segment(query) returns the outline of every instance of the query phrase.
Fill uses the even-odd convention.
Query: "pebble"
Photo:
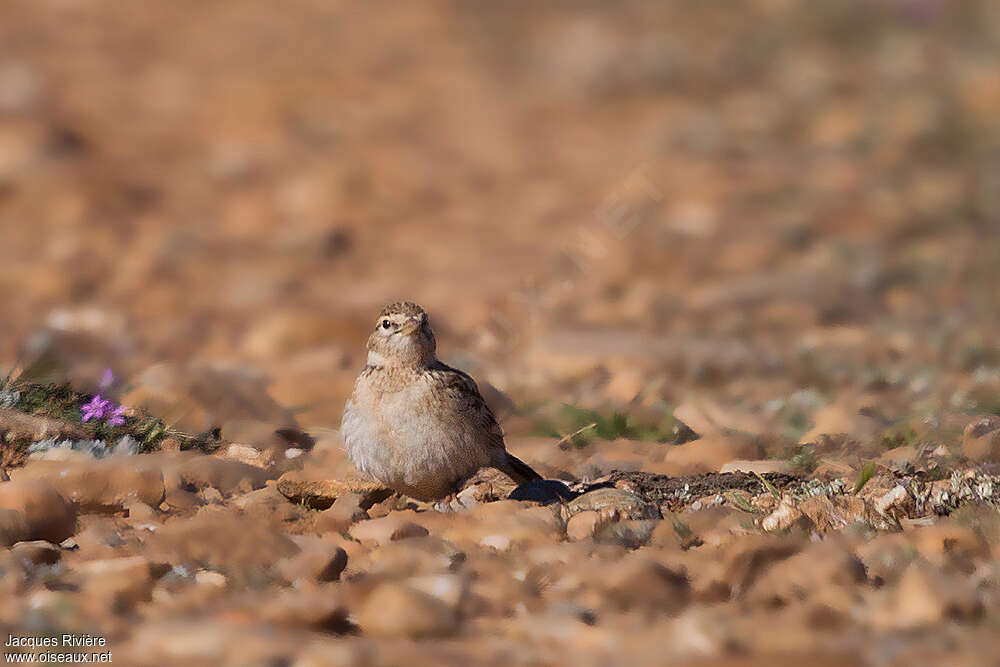
[[[348,530],[351,537],[362,542],[367,541],[382,545],[392,541],[396,541],[410,538],[426,536],[429,532],[426,528],[405,518],[401,513],[394,513],[387,516],[358,522],[351,526]]]
[[[379,586],[369,594],[358,614],[358,623],[365,634],[373,637],[423,639],[453,635],[458,629],[458,619],[455,610],[435,596],[401,583],[387,583]]]
[[[44,480],[18,479],[0,484],[0,543],[9,545],[19,541],[42,540],[58,543],[75,534],[77,516],[75,507],[52,485]]]

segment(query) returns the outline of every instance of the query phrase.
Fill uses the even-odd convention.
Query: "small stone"
[[[812,526],[812,521],[801,511],[790,497],[784,497],[776,509],[761,521],[761,526],[765,531],[772,532],[800,528],[808,531]]]
[[[320,533],[331,532],[341,532],[348,529],[352,524],[369,519],[369,514],[360,506],[363,498],[359,493],[347,493],[337,498],[331,507],[319,513],[316,519],[316,528]]]
[[[435,574],[412,577],[406,580],[406,584],[414,589],[428,594],[441,601],[453,610],[457,610],[466,593],[467,583],[464,577],[453,574]]]
[[[504,472],[492,467],[483,467],[465,481],[457,495],[461,506],[470,507],[477,504],[496,501],[508,497],[518,486],[515,480]]]
[[[193,510],[204,505],[202,498],[197,494],[187,490],[175,487],[171,487],[166,490],[164,501],[160,504],[160,508],[165,511],[173,510],[181,512]]]
[[[34,565],[50,565],[60,561],[62,554],[61,549],[56,545],[43,540],[35,540],[37,541],[22,542],[16,543],[11,549],[12,554],[22,561],[26,561]]]
[[[900,629],[914,629],[924,627],[939,627],[941,623],[952,620],[969,621],[979,618],[983,612],[983,607],[972,584],[962,578],[948,575],[925,562],[915,561],[907,567],[895,593],[894,603],[882,616],[877,616],[878,624]]]
[[[224,499],[220,491],[214,487],[209,486],[202,489],[198,492],[198,495],[205,504],[213,505],[211,504],[220,505],[224,503]]]
[[[795,533],[788,535],[775,535],[749,536],[734,544],[724,555],[722,578],[734,597],[741,595],[765,572],[775,564],[792,556],[801,550],[805,541],[800,535]]]
[[[309,514],[308,510],[292,504],[277,491],[273,483],[263,488],[255,490],[244,494],[233,496],[229,502],[232,506],[241,510],[250,515],[260,517],[267,516],[277,521],[286,522],[295,521]]]
[[[372,577],[395,579],[414,576],[451,573],[458,569],[467,559],[466,553],[458,549],[456,545],[433,535],[425,537],[390,543],[373,550],[369,550],[359,555],[357,561],[352,566],[352,570],[365,572]]]
[[[358,615],[359,624],[364,634],[374,637],[402,637],[419,639],[450,636],[458,630],[458,619],[455,611],[439,599],[427,593],[399,583],[387,583],[379,586],[369,594]]]
[[[359,522],[350,527],[349,534],[355,539],[362,542],[374,542],[381,545],[389,542],[428,535],[429,531],[424,527],[406,519],[400,514],[395,513],[388,516]]]
[[[942,568],[947,567],[971,575],[982,562],[989,560],[991,553],[990,544],[981,533],[959,523],[953,516],[931,525],[908,531],[913,544],[924,558],[937,567]],[[991,509],[995,518],[997,513]]]
[[[676,614],[685,608],[690,599],[691,591],[686,575],[681,571],[674,570],[635,552],[609,568],[605,576],[595,583],[598,590],[600,590],[606,603],[617,609],[624,610],[637,609],[660,613]]]
[[[842,596],[830,595],[831,589],[835,588],[847,593],[849,598],[860,594],[858,587],[868,582],[864,564],[845,544],[833,538],[824,541],[812,543],[798,553],[773,565],[758,578],[747,593],[746,598],[773,607],[806,599],[841,602]],[[849,613],[849,604],[838,611]]]
[[[498,551],[505,551],[510,549],[512,542],[510,537],[506,535],[493,534],[483,536],[478,543],[482,546],[494,549]]]
[[[913,500],[903,485],[897,485],[883,495],[874,500],[874,508],[877,513],[885,517],[898,521],[899,518],[906,517],[912,513],[913,505]]]
[[[195,572],[194,578],[196,584],[203,586],[208,586],[214,588],[225,588],[228,582],[226,576],[219,572],[201,569]]]
[[[309,630],[336,633],[344,633],[351,629],[351,625],[348,621],[348,611],[338,595],[331,595],[329,591],[310,588],[301,590],[286,590],[271,598],[260,610],[261,615],[270,623],[287,628],[304,628]]]
[[[577,541],[592,537],[595,531],[602,519],[601,513],[595,510],[584,510],[574,515],[568,520],[566,530],[567,536],[570,540]]]
[[[348,555],[342,547],[336,547],[331,550],[315,548],[304,549],[301,553],[283,560],[278,565],[278,570],[288,581],[296,581],[300,579],[306,579],[322,583],[327,582],[337,581],[348,564]]]
[[[76,530],[76,512],[74,506],[49,483],[41,480],[17,480],[0,484],[0,537],[7,545],[18,541],[43,540],[58,543],[74,534]]]
[[[594,537],[595,541],[605,544],[617,544],[629,549],[636,549],[649,543],[652,538],[653,533],[660,521],[648,520],[625,520],[608,523],[598,527]]]
[[[259,466],[236,460],[207,455],[193,455],[185,458],[177,469],[180,485],[191,490],[215,489],[225,498],[237,493],[244,493],[263,488],[268,478],[268,473]]]
[[[152,590],[156,580],[170,570],[170,565],[151,562],[142,557],[127,557],[85,562],[78,570],[86,578],[81,590],[86,596],[97,600],[113,613],[125,613],[134,608],[137,604],[151,600]]]
[[[626,490],[612,487],[594,489],[581,495],[566,503],[565,512],[569,517],[578,512],[590,510],[597,511],[606,517],[617,517],[631,519],[657,519],[661,516],[659,510],[656,506],[646,502],[636,494]]]
[[[268,468],[272,462],[270,453],[262,451],[249,445],[234,443],[228,446],[222,455],[222,457],[248,465],[263,469]]]
[[[866,519],[866,507],[863,499],[853,495],[819,495],[804,499],[797,504],[798,510],[808,517],[817,531],[823,533],[839,530],[856,523],[864,523]]]
[[[129,519],[131,524],[142,523],[155,523],[160,520],[160,516],[156,510],[144,503],[139,502],[128,505],[127,510]]]
[[[967,425],[963,433],[962,442],[962,453],[971,460],[979,462],[1000,460],[1000,416],[994,415],[987,415]]]

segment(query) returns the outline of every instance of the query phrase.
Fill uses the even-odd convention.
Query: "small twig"
[[[781,495],[777,488],[770,482],[760,473],[755,471],[754,474],[759,480],[767,491],[777,500],[781,501]]]
[[[587,425],[568,435],[562,437],[556,444],[557,447],[560,447],[571,439],[587,430],[597,427],[597,422],[590,423],[592,424]]]

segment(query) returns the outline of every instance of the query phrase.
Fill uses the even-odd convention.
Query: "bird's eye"
[[[384,329],[388,330],[391,326],[391,322],[387,319],[383,319],[381,322],[381,327]]]

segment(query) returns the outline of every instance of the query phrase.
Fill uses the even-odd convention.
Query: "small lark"
[[[436,359],[436,342],[425,312],[419,305],[400,301],[384,307],[367,344],[367,362],[345,407],[342,430],[347,452],[357,467],[399,493],[421,500],[437,500],[454,493],[460,483],[484,467],[496,467],[520,483],[541,478],[533,469],[506,451],[502,430],[471,377]]]

